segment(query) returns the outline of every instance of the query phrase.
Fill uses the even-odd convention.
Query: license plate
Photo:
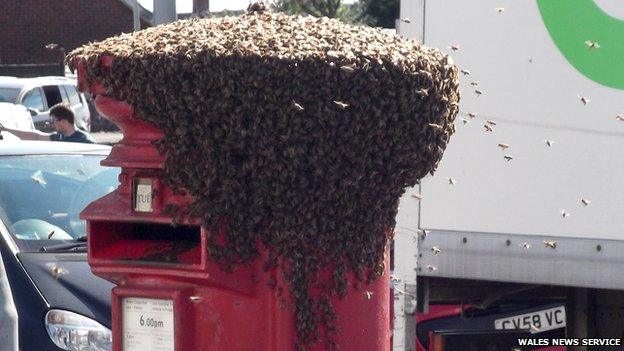
[[[123,351],[143,351],[147,350],[156,351],[174,351],[174,323],[173,302],[169,300],[128,297],[122,299],[122,317]]]
[[[494,323],[495,329],[499,330],[516,329],[528,329],[534,334],[550,330],[562,328],[566,327],[566,315],[564,306],[560,306],[554,308],[503,318],[495,320]]]

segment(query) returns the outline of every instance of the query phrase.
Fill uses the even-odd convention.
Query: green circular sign
[[[611,16],[598,7],[593,0],[536,0],[546,27],[551,37],[561,52],[573,67],[588,78],[600,84],[617,89],[624,89],[624,21]]]

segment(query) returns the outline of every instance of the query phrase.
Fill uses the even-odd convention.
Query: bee
[[[420,201],[422,199],[422,195],[417,193],[413,193],[412,192],[411,197],[416,199]]]
[[[469,113],[465,113],[471,118],[475,118],[477,116],[476,113],[472,112],[467,112]]]
[[[505,150],[510,147],[510,145],[505,143],[499,143],[498,146],[503,150]]]
[[[466,76],[470,75],[470,71],[465,69],[461,69],[460,72]]]
[[[373,292],[367,291],[366,292],[365,290],[364,295],[367,300],[370,300],[372,298]]]
[[[546,145],[549,147],[551,147],[554,143],[554,141],[550,140],[545,140]]]
[[[501,14],[504,13],[505,9],[504,7],[497,7],[494,9],[497,13]]]
[[[471,81],[470,84],[471,86],[476,87],[478,86],[478,82],[474,81]]]
[[[624,121],[624,114],[623,114],[616,116],[616,119],[620,121]]]
[[[557,245],[556,241],[543,241],[543,242],[545,246],[546,247],[550,248],[555,249]]]
[[[497,123],[491,120],[487,120],[486,123],[492,126],[498,125],[497,124]]]
[[[437,130],[441,130],[444,128],[441,125],[432,123],[429,123],[428,126],[433,128]]]
[[[468,123],[468,120],[463,118],[459,118],[459,122],[460,120],[464,125]]]
[[[428,265],[427,268],[430,272],[436,271],[437,269],[436,267],[432,265]]]
[[[570,216],[570,213],[565,211],[566,210],[561,209],[563,210],[560,211],[562,218],[566,218],[566,217]]]
[[[484,128],[486,132],[493,132],[493,128],[488,124],[486,124],[488,123],[484,124]]]
[[[580,99],[583,104],[583,105],[587,105],[591,100],[585,97],[586,96],[577,95],[579,99]]]
[[[474,91],[477,96],[478,96],[482,95],[482,91],[477,89],[474,90]]]
[[[441,252],[441,249],[439,247],[435,246],[432,246],[430,250],[435,254],[437,254]]]
[[[519,245],[521,246],[521,247],[526,250],[530,249],[531,245],[529,243],[525,242]]]
[[[458,181],[450,177],[447,177],[447,179],[449,183],[449,185],[455,185],[457,182]]]
[[[202,301],[202,297],[200,296],[190,296],[189,299],[191,302],[197,303]]]
[[[350,104],[344,103],[346,102],[338,101],[334,100],[333,102],[342,109],[346,109],[349,105]]]
[[[513,156],[507,154],[507,155],[504,156],[505,160],[509,162],[510,161],[513,159]]]
[[[411,19],[407,17],[403,18],[402,17],[401,21],[407,23],[411,23]]]
[[[590,200],[583,198],[581,198],[581,202],[585,207],[589,205],[591,202]]]
[[[50,263],[46,265],[50,270],[50,272],[53,278],[58,279],[59,279],[61,275],[69,273],[68,270],[65,269],[61,267],[55,265],[51,263]]]
[[[293,100],[293,105],[297,110],[302,111],[304,110],[303,106],[298,103],[297,102]]]
[[[589,40],[585,41],[585,43],[588,47],[590,49],[595,49],[600,48],[600,47],[599,43]]]
[[[351,73],[354,72],[355,69],[354,66],[345,65],[340,67],[341,70],[347,73]]]
[[[460,46],[456,44],[449,47],[449,48],[454,51],[458,51],[460,48]]]

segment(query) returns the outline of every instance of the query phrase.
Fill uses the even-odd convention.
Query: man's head
[[[50,110],[50,116],[53,129],[56,131],[63,134],[69,134],[74,132],[74,123],[75,119],[74,114],[68,104],[64,103],[60,103],[53,106]]]

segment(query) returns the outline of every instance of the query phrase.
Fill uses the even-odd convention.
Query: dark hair
[[[74,124],[75,120],[74,112],[70,108],[69,104],[65,103],[58,103],[51,108],[49,112],[51,118],[53,115],[56,119],[61,120],[67,120],[70,124]]]

